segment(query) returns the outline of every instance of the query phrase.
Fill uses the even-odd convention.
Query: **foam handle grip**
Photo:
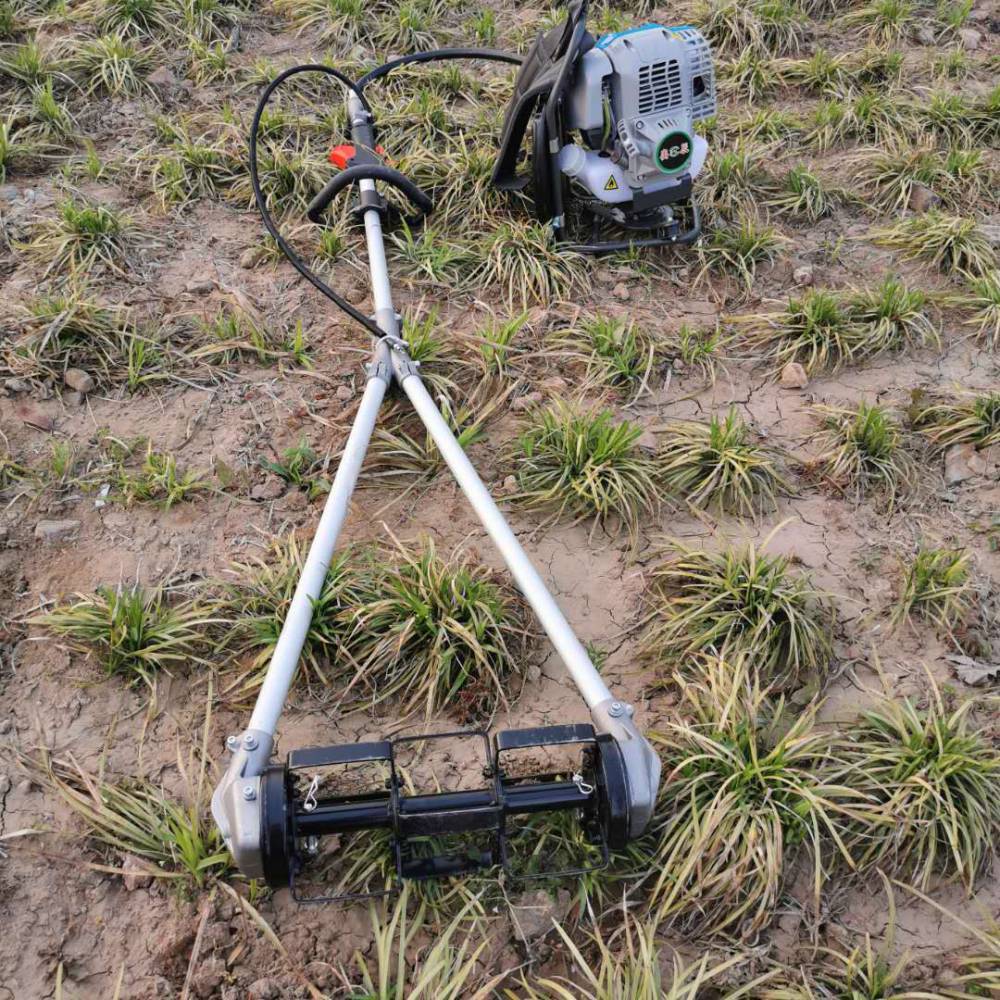
[[[382,181],[400,190],[417,210],[418,214],[407,220],[412,225],[433,210],[433,203],[429,196],[413,182],[398,171],[383,164],[373,164],[351,166],[335,175],[311,201],[307,209],[307,215],[310,221],[316,223],[331,201],[345,188],[358,181],[365,179]]]

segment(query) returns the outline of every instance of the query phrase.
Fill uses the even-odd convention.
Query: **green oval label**
[[[657,145],[655,155],[655,161],[658,168],[664,173],[673,174],[683,170],[691,160],[693,149],[693,144],[691,138],[685,131],[675,130],[664,136]]]

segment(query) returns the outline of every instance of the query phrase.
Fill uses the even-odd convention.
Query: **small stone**
[[[266,977],[257,980],[249,986],[247,994],[249,1000],[275,1000],[279,995],[279,988],[275,980]]]
[[[780,383],[784,388],[803,389],[808,386],[808,376],[803,366],[797,362],[788,362],[782,369],[780,379]]]
[[[982,33],[976,29],[972,28],[963,28],[958,31],[959,39],[963,47],[967,50],[973,50],[978,49],[982,41]]]
[[[624,282],[619,282],[612,288],[612,296],[621,301],[627,301],[630,297],[630,292],[627,286]]]
[[[150,864],[144,860],[132,854],[125,854],[122,861],[121,867],[123,875],[123,884],[126,891],[131,892],[147,887],[153,883],[153,877]]]
[[[793,280],[797,286],[813,286],[815,278],[813,268],[809,265],[803,265],[796,268],[793,272]]]
[[[185,291],[191,294],[197,294],[202,295],[211,293],[215,288],[215,282],[210,279],[196,279],[187,283],[185,287]]]
[[[5,796],[9,791],[11,787],[11,782],[8,775],[0,773],[0,797]]]
[[[65,405],[72,407],[78,407],[82,405],[86,397],[81,393],[77,391],[72,391],[65,393],[63,393],[62,398]]]
[[[19,795],[28,795],[32,793],[34,787],[32,781],[26,777],[15,786],[15,792]]]
[[[264,247],[250,247],[242,253],[239,259],[239,267],[246,269],[252,269],[258,264],[265,254]]]
[[[191,992],[196,996],[205,1000],[219,995],[219,988],[225,979],[226,969],[224,961],[218,958],[211,958],[201,962],[191,979]]]
[[[539,889],[522,895],[511,907],[514,932],[521,941],[528,943],[545,936],[554,929],[554,924],[561,921],[571,905],[572,898],[566,889],[558,889],[553,897],[546,889]]]
[[[519,488],[516,476],[512,475],[508,475],[503,481],[501,488],[501,492],[506,495],[511,495],[517,493]]]
[[[202,942],[202,948],[206,951],[213,951],[227,947],[231,941],[231,934],[229,926],[224,921],[216,921],[206,926]]]
[[[17,407],[16,411],[23,423],[27,425],[43,431],[51,431],[54,427],[54,420],[52,416],[29,404],[21,402]]]
[[[92,392],[96,384],[92,376],[84,370],[77,368],[68,368],[64,374],[63,378],[64,382],[69,388],[82,394],[86,394]]]
[[[647,429],[643,431],[637,441],[638,448],[648,454],[655,454],[658,450],[658,440],[656,434],[652,431]]]
[[[177,82],[176,78],[170,69],[166,66],[160,66],[146,77],[146,82],[158,93],[162,96],[169,93],[177,86]]]
[[[913,184],[909,198],[908,207],[914,212],[922,214],[940,205],[942,200],[933,190],[918,182]]]
[[[540,681],[542,677],[542,672],[540,666],[536,664],[529,664],[525,671],[525,677],[527,682],[532,683],[536,683]]]
[[[987,464],[971,443],[953,445],[945,454],[944,460],[946,484],[950,486],[956,485],[978,475],[985,475],[989,469]]]
[[[937,42],[937,38],[936,33],[931,25],[924,23],[919,26],[915,33],[915,38],[921,45],[928,46],[935,46]]]
[[[996,221],[999,216],[992,216],[979,224],[979,230],[982,235],[993,248],[1000,248],[1000,222]]]
[[[542,394],[537,391],[533,391],[522,396],[515,398],[511,404],[511,410],[517,412],[524,412],[532,409],[542,402]]]
[[[29,391],[30,386],[26,380],[18,378],[8,378],[4,380],[3,386],[6,392],[10,394],[14,394],[23,393]]]
[[[0,736],[9,734],[13,727],[13,725],[10,719],[2,719],[0,722]]]
[[[76,520],[42,520],[37,523],[34,530],[34,538],[46,544],[56,544],[68,540],[76,535],[80,528],[80,522]]]
[[[345,384],[337,388],[335,395],[338,400],[345,403],[353,399],[355,394],[353,389]]]
[[[283,480],[276,476],[268,476],[263,482],[255,485],[250,492],[251,499],[263,501],[272,500],[281,496],[285,490],[285,484]]]

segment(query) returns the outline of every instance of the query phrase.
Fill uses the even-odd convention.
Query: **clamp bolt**
[[[226,747],[231,752],[235,752],[239,746],[239,737],[235,735],[230,735],[226,740]]]
[[[243,744],[244,748],[251,751],[256,749],[258,745],[258,740],[250,733],[246,733],[243,738]]]
[[[252,801],[256,799],[256,791],[253,785],[244,785],[242,792],[244,800],[248,801]]]
[[[625,707],[621,702],[613,701],[609,707],[608,712],[609,716],[616,718],[621,716],[625,712]]]

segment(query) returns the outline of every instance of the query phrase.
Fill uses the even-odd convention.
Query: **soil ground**
[[[165,882],[131,889],[81,840],[78,819],[23,768],[22,756],[42,746],[114,778],[141,775],[176,791],[183,785],[176,761],[199,743],[209,698],[211,767],[225,767],[224,739],[245,724],[247,701],[225,691],[232,665],[178,669],[149,689],[124,685],[26,620],[75,593],[125,581],[152,585],[224,578],[233,562],[264,555],[272,537],[313,530],[323,503],[290,486],[269,500],[252,499],[253,488],[269,480],[259,458],[274,459],[302,439],[332,461],[345,441],[363,384],[363,336],[284,263],[243,265],[264,237],[255,212],[207,198],[179,213],[163,214],[126,172],[75,184],[82,193],[141,215],[153,238],[127,281],[110,275],[105,286],[142,311],[161,317],[207,314],[236,295],[277,328],[302,321],[312,366],[235,363],[207,378],[173,381],[134,393],[116,389],[75,396],[56,379],[8,383],[0,402],[4,449],[28,466],[43,465],[54,441],[70,441],[84,456],[94,451],[99,429],[124,440],[144,435],[190,470],[234,470],[236,482],[166,510],[142,503],[127,509],[80,489],[5,496],[0,519],[0,833],[47,831],[3,843],[0,863],[0,997],[22,998],[65,997],[296,997],[343,987],[335,971],[374,947],[367,907],[299,908],[284,891],[255,900],[277,941],[250,921],[230,891],[187,897]],[[890,513],[805,481],[756,522],[670,507],[643,523],[639,544],[583,525],[547,524],[510,506],[511,523],[582,638],[608,654],[601,670],[615,692],[634,703],[640,724],[653,730],[668,716],[677,695],[638,666],[637,647],[647,566],[658,536],[715,548],[745,537],[769,540],[835,596],[839,618],[834,674],[823,707],[823,722],[850,721],[884,683],[895,696],[923,693],[928,672],[958,696],[985,696],[954,677],[949,644],[928,624],[888,629],[901,565],[921,538],[970,549],[979,581],[999,580],[1000,462],[959,483],[946,484],[940,457],[921,451],[920,488]],[[723,283],[693,282],[699,267],[694,251],[653,254],[654,270],[615,260],[598,261],[575,300],[532,307],[528,330],[539,346],[548,330],[580,309],[620,314],[663,334],[769,308],[799,291],[794,274],[807,266],[816,286],[860,287],[892,272],[927,290],[948,290],[949,279],[865,240],[872,222],[860,209],[842,208],[816,226],[778,225],[789,241],[740,302]],[[730,358],[712,386],[690,370],[658,369],[638,400],[610,399],[620,413],[648,428],[737,407],[762,439],[793,458],[810,456],[817,432],[811,406],[875,400],[905,409],[913,390],[989,389],[1000,384],[998,357],[971,338],[959,312],[942,312],[942,347],[911,351],[811,379],[805,389],[785,389],[752,360]],[[369,478],[354,500],[343,538],[354,544],[431,532],[444,552],[461,545],[500,569],[487,538],[447,473],[405,496]],[[164,97],[102,98],[81,112],[80,125],[105,163],[124,160],[149,138],[152,115],[217,110],[225,101],[247,106],[254,94],[234,77]],[[298,688],[281,725],[280,748],[380,737],[402,723],[390,710],[344,716],[327,708],[321,693]],[[587,720],[586,710],[554,655],[540,644],[520,696],[492,720],[495,728]],[[934,968],[969,940],[962,927],[900,890],[894,946]],[[502,302],[489,290],[439,288],[398,280],[399,309],[435,306],[445,338],[473,334]],[[51,212],[65,181],[53,170],[10,174],[0,190],[0,219],[13,244]],[[315,40],[266,9],[247,19],[231,64],[240,71],[264,53],[284,67],[317,51]],[[886,933],[889,909],[880,886],[843,884],[825,894],[823,919],[850,938]],[[496,932],[488,967],[566,971],[566,950],[550,936],[518,940],[515,908],[490,915]],[[487,484],[502,495],[511,470],[503,447],[516,434],[520,413],[509,404],[469,453]],[[794,883],[773,928],[752,945],[762,954],[791,959],[808,935],[803,901],[809,888]],[[572,366],[538,353],[511,395],[574,398],[581,375]],[[12,245],[0,260],[0,301],[12,317],[43,279],[38,265]],[[977,921],[1000,917],[1000,879],[984,877],[970,900],[958,886],[942,886],[934,897],[954,913]],[[1000,7],[976,0],[970,22],[982,35],[971,89],[995,83]],[[918,86],[935,51],[906,38],[907,83]],[[35,539],[40,520],[79,521],[71,540],[50,545]],[[363,269],[333,272],[362,310],[370,308]],[[473,751],[460,745],[438,761],[437,776],[467,771]],[[533,905],[535,890],[512,889],[512,904]],[[847,49],[851,38],[821,25],[824,37]],[[693,944],[666,934],[664,941],[690,955]],[[729,101],[720,114],[741,114],[741,102]],[[55,24],[51,33],[72,36],[75,26]],[[983,722],[998,725],[984,700]],[[607,398],[588,386],[586,401]]]

